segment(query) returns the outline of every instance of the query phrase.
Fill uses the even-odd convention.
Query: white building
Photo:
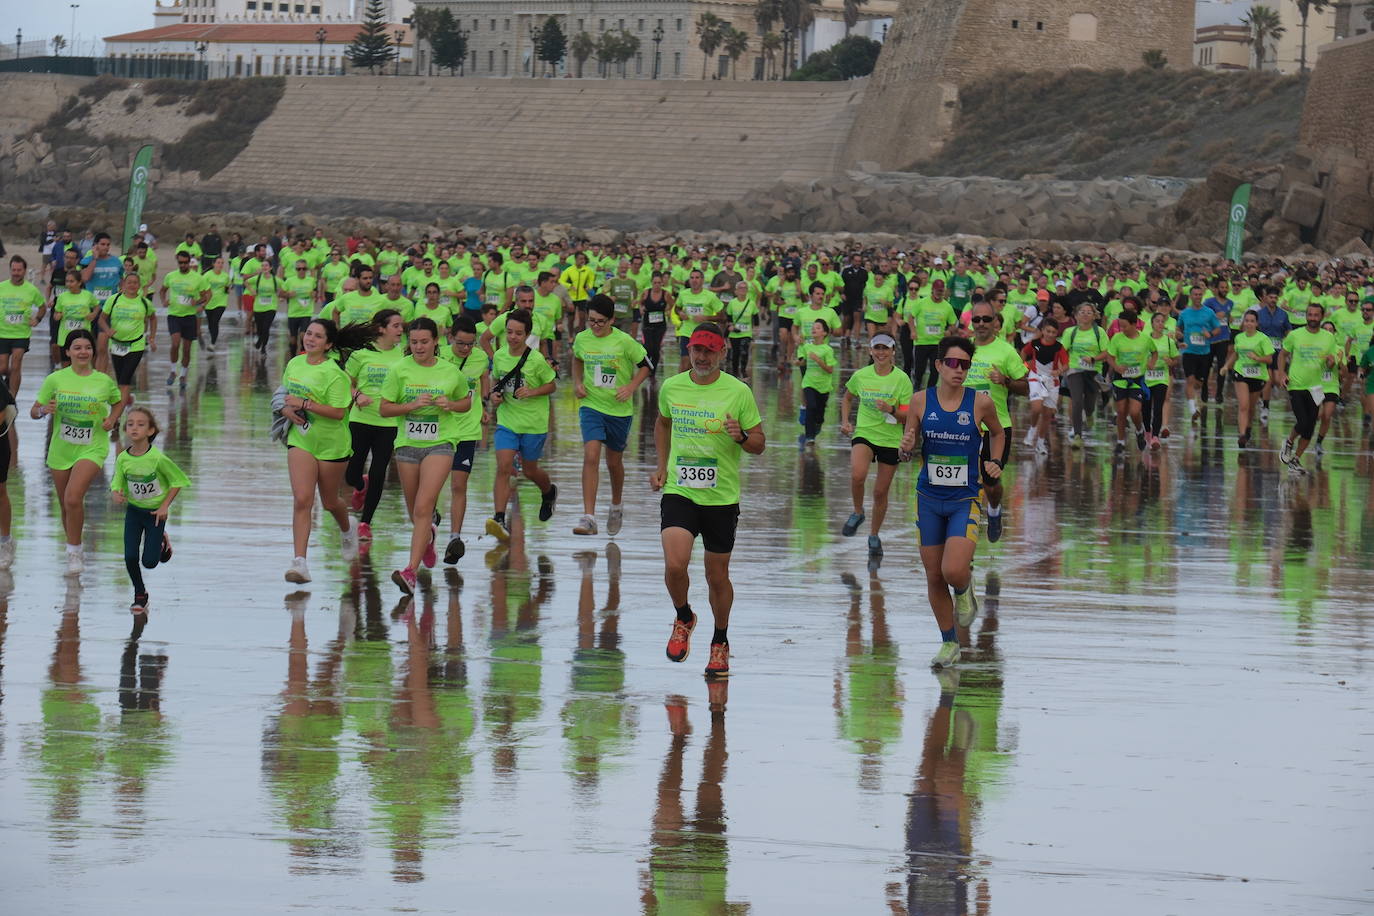
[[[265,22],[191,23],[187,22],[106,37],[106,56],[117,59],[205,61],[210,77],[294,75],[305,76],[337,74],[348,69],[343,54],[359,32],[358,22]],[[409,72],[413,58],[413,35],[408,25],[392,24],[387,29],[399,46],[401,72]]]
[[[235,22],[330,22],[363,22],[367,5],[366,0],[175,0],[165,7],[158,0],[155,21],[157,25],[170,24],[159,19],[164,16],[172,16],[177,22],[197,24]],[[387,22],[401,22],[409,18],[413,9],[413,0],[383,0]]]

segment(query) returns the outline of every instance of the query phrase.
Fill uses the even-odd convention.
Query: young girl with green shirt
[[[181,469],[159,449],[152,444],[160,430],[153,413],[145,407],[133,407],[126,415],[124,424],[128,447],[117,456],[111,490],[113,501],[126,505],[124,532],[124,560],[134,591],[131,612],[136,615],[146,614],[149,598],[140,567],[151,569],[170,560],[173,552],[166,530],[168,511],[181,489],[189,485],[189,480]]]

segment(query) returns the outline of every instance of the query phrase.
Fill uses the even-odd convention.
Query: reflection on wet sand
[[[269,720],[262,739],[262,764],[265,781],[277,801],[276,812],[289,830],[290,870],[294,875],[352,869],[359,854],[359,838],[336,822],[340,765],[339,739],[344,725],[338,697],[345,639],[343,632],[329,642],[311,679],[305,620],[309,592],[293,592],[285,600],[290,617],[289,646],[286,681],[279,709]],[[346,624],[348,611],[341,611],[341,632]]]
[[[974,854],[977,823],[986,797],[1004,787],[1011,742],[998,732],[1003,686],[996,642],[1001,587],[994,574],[988,575],[983,617],[976,623],[977,635],[963,633],[972,644],[965,649],[963,667],[939,670],[940,698],[926,728],[914,789],[910,795],[906,827],[907,882],[904,896],[899,885],[888,888],[892,911],[911,915],[960,916],[969,913],[991,913],[991,893],[987,876],[980,873]]]
[[[491,569],[491,625],[489,637],[491,652],[484,706],[484,719],[490,735],[493,767],[498,777],[512,782],[518,770],[518,748],[532,736],[526,725],[532,726],[542,711],[542,649],[539,642],[540,608],[552,598],[554,590],[554,565],[545,555],[536,560],[538,572],[537,587],[525,549],[524,526],[518,511],[510,513],[511,527],[510,544],[487,553],[487,562]]]
[[[709,730],[701,755],[701,771],[690,819],[683,796],[685,756],[692,730],[686,697],[670,696],[665,702],[670,740],[658,785],[647,871],[641,874],[642,911],[648,916],[660,914],[740,914],[749,912],[750,904],[727,901],[727,876],[729,860],[723,787],[727,761],[726,730],[727,680],[708,681]]]
[[[636,708],[624,697],[625,655],[619,644],[621,558],[619,545],[611,541],[605,548],[607,595],[598,626],[595,596],[595,568],[600,556],[594,551],[582,551],[575,555],[581,574],[577,614],[577,642],[571,666],[571,695],[562,708],[563,736],[568,745],[566,766],[576,794],[584,803],[594,802],[606,758],[626,753],[636,726]]]
[[[162,684],[169,659],[165,650],[141,651],[139,639],[147,620],[146,614],[134,618],[133,631],[121,655],[119,687],[119,711],[106,726],[110,741],[106,759],[114,779],[115,810],[124,839],[133,840],[142,833],[146,820],[145,806],[152,777],[170,761],[171,729],[161,710]],[[130,859],[141,858],[139,844],[131,843],[128,847]]]
[[[841,736],[852,744],[859,757],[859,787],[873,793],[882,789],[882,758],[901,737],[902,722],[903,688],[898,672],[900,657],[888,629],[885,593],[875,568],[869,574],[869,639],[864,639],[862,604],[863,589],[852,573],[843,573],[841,579],[849,589],[850,605],[846,617],[844,670],[836,672],[834,684],[834,707]]]

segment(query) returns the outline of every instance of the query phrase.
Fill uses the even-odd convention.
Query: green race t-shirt
[[[704,288],[699,293],[693,293],[690,288],[686,288],[677,294],[676,304],[682,319],[675,336],[689,337],[701,322],[710,319],[724,311],[724,306],[717,295]]]
[[[520,371],[512,373],[501,390],[504,399],[497,409],[496,417],[498,425],[518,434],[539,434],[548,432],[549,414],[549,395],[543,395],[532,398],[515,398],[515,392],[522,387],[537,388],[555,380],[554,370],[538,352],[529,349],[529,355]],[[492,361],[493,393],[499,392],[495,386],[515,368],[520,358],[503,346],[494,352]]]
[[[144,297],[129,298],[120,293],[116,293],[107,300],[104,311],[110,330],[109,351],[112,356],[123,356],[133,352],[140,352],[146,350],[146,337],[147,319],[156,313],[151,301]]]
[[[151,445],[144,454],[136,456],[126,449],[117,456],[111,490],[125,495],[131,505],[152,511],[159,507],[170,489],[189,487],[189,480],[182,470],[158,448]]]
[[[317,282],[312,277],[289,276],[281,285],[288,302],[287,318],[308,318],[314,315],[315,295],[317,288]]]
[[[167,315],[171,317],[186,317],[195,315],[202,293],[210,287],[203,274],[188,269],[185,273],[174,271],[166,275],[163,281],[167,291]]]
[[[739,463],[743,451],[739,442],[727,433],[724,426],[727,414],[736,419],[744,431],[757,426],[761,421],[752,391],[741,381],[723,372],[709,385],[699,385],[688,371],[669,378],[660,386],[658,403],[660,415],[671,421],[671,443],[664,492],[680,495],[701,506],[724,506],[737,504],[740,499]]]
[[[257,313],[264,312],[274,312],[278,310],[278,299],[283,291],[281,281],[272,274],[265,275],[259,274],[248,277],[245,281],[245,291],[254,295],[253,311]]]
[[[379,401],[383,384],[389,371],[405,357],[404,348],[398,345],[388,350],[381,350],[368,347],[354,351],[350,354],[345,370],[360,393],[372,399],[367,405],[355,402],[350,411],[348,421],[373,426],[392,428],[397,426],[397,417],[382,417],[379,412]]]
[[[1240,333],[1235,336],[1233,344],[1236,354],[1233,370],[1243,378],[1264,381],[1269,379],[1269,368],[1275,349],[1272,340],[1265,334],[1256,331],[1249,333]]]
[[[623,331],[612,327],[604,337],[599,337],[590,329],[583,330],[574,337],[573,355],[583,362],[583,384],[587,396],[579,404],[608,416],[627,417],[633,415],[633,401],[629,400],[623,402],[616,399],[616,390],[630,383],[638,366],[646,357],[645,348]]]
[[[0,282],[0,338],[9,339],[26,339],[30,337],[32,322],[38,310],[44,303],[44,297],[37,287],[27,281],[16,284],[9,280]]]
[[[411,357],[405,357],[389,370],[382,387],[382,398],[393,404],[406,404],[425,394],[456,401],[468,396],[469,390],[467,378],[454,364],[438,358],[432,366],[422,366]],[[397,417],[396,447],[426,447],[446,442],[455,445],[459,442],[460,413],[431,405]]]
[[[79,460],[88,460],[102,466],[109,450],[109,437],[100,426],[110,412],[110,407],[121,399],[121,395],[113,379],[105,373],[92,371],[83,376],[70,366],[47,375],[36,399],[44,405],[56,399],[57,410],[53,417],[47,462],[48,468],[60,470],[71,469]]]
[[[835,370],[837,366],[837,360],[834,349],[827,343],[817,344],[809,341],[798,347],[797,357],[804,368],[802,388],[810,388],[824,394],[832,393],[835,388]],[[830,366],[832,371],[826,372],[820,365]],[[821,365],[811,358],[813,354],[820,359]]]
[[[468,355],[460,358],[451,347],[441,349],[441,357],[455,365],[467,380],[473,397],[472,403],[466,412],[459,414],[458,442],[479,440],[481,436],[482,403],[480,398],[482,377],[486,374],[490,366],[490,359],[484,351],[474,345]]]
[[[743,298],[736,298],[725,304],[724,320],[728,323],[728,337],[735,339],[752,338],[754,331],[754,320],[759,313],[755,295],[751,293]]]
[[[68,336],[72,331],[80,329],[89,329],[91,321],[100,304],[89,290],[82,289],[75,293],[65,290],[57,296],[54,305],[54,310],[59,319],[59,346],[65,346]]]
[[[875,407],[875,402],[880,400],[893,407],[899,407],[908,403],[914,390],[910,376],[894,367],[887,375],[879,375],[871,363],[853,373],[846,384],[846,389],[859,403],[854,425],[854,438],[862,438],[875,446],[897,448],[900,444],[904,429],[897,417]]]
[[[1018,353],[1006,340],[999,337],[986,344],[976,346],[971,367],[966,377],[966,386],[974,390],[988,391],[995,405],[1002,428],[1010,428],[1007,387],[1003,384],[993,384],[988,377],[990,370],[995,368],[1010,380],[1022,379],[1028,374],[1028,370]]]
[[[1303,327],[1290,332],[1283,342],[1283,349],[1290,354],[1291,361],[1288,370],[1290,391],[1306,390],[1322,386],[1322,375],[1327,369],[1325,362],[1326,356],[1339,356],[1340,349],[1335,337],[1328,331],[1320,329],[1314,333]]]
[[[351,399],[351,386],[349,377],[330,353],[319,364],[310,364],[308,355],[302,354],[289,361],[283,373],[283,382],[289,395],[306,399],[331,407],[347,408]],[[303,415],[307,422],[303,427],[292,423],[288,433],[287,445],[303,448],[320,460],[333,460],[351,456],[351,437],[346,417],[336,420],[307,412]]]
[[[1107,349],[1108,354],[1115,359],[1117,367],[1117,377],[1113,381],[1114,386],[1121,389],[1133,387],[1144,377],[1149,358],[1157,350],[1149,337],[1139,333],[1135,338],[1130,338],[1124,333],[1119,333],[1110,340]]]
[[[935,302],[929,299],[923,299],[913,308],[909,309],[914,318],[916,329],[914,344],[924,346],[936,345],[946,334],[947,329],[958,324],[959,318],[950,302],[946,300]]]
[[[384,307],[384,296],[373,289],[369,295],[363,296],[358,289],[337,296],[333,303],[337,316],[337,325],[343,327],[352,324],[365,324],[371,321],[375,314]]]
[[[210,299],[205,306],[206,310],[222,309],[228,306],[228,288],[232,278],[228,272],[211,270],[205,272],[203,276],[211,293]]]
[[[1146,384],[1151,386],[1168,383],[1168,361],[1178,358],[1179,354],[1176,339],[1166,331],[1162,336],[1157,338],[1150,334],[1149,338],[1158,355],[1155,368],[1146,368],[1145,377]]]
[[[795,320],[797,326],[805,337],[809,338],[812,325],[817,320],[825,321],[831,333],[835,333],[839,328],[841,321],[838,315],[833,308],[826,306],[816,309],[808,303],[798,309]]]

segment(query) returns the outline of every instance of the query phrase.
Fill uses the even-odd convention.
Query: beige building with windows
[[[1251,69],[1254,55],[1249,40],[1250,32],[1245,26],[1224,24],[1197,28],[1194,50],[1194,64],[1201,68],[1216,71],[1230,71]]]
[[[461,75],[484,77],[523,77],[665,79],[761,79],[781,72],[781,51],[764,52],[761,30],[753,17],[754,3],[716,0],[504,0],[414,0],[417,8],[449,8],[467,40],[467,55]],[[636,53],[622,64],[610,66],[592,57],[579,62],[572,53],[573,38],[584,31],[595,41],[606,32],[621,30],[639,41]],[[815,8],[816,22],[802,33],[793,59],[798,62],[844,35],[842,0],[826,0]],[[720,47],[707,61],[696,34],[696,21],[709,11],[750,36],[748,49],[734,60]],[[569,43],[568,57],[555,69],[535,60],[532,31],[555,16]],[[880,40],[896,7],[896,0],[872,0],[861,8],[861,20],[852,32]],[[420,74],[433,72],[432,51],[423,40],[416,51]]]

